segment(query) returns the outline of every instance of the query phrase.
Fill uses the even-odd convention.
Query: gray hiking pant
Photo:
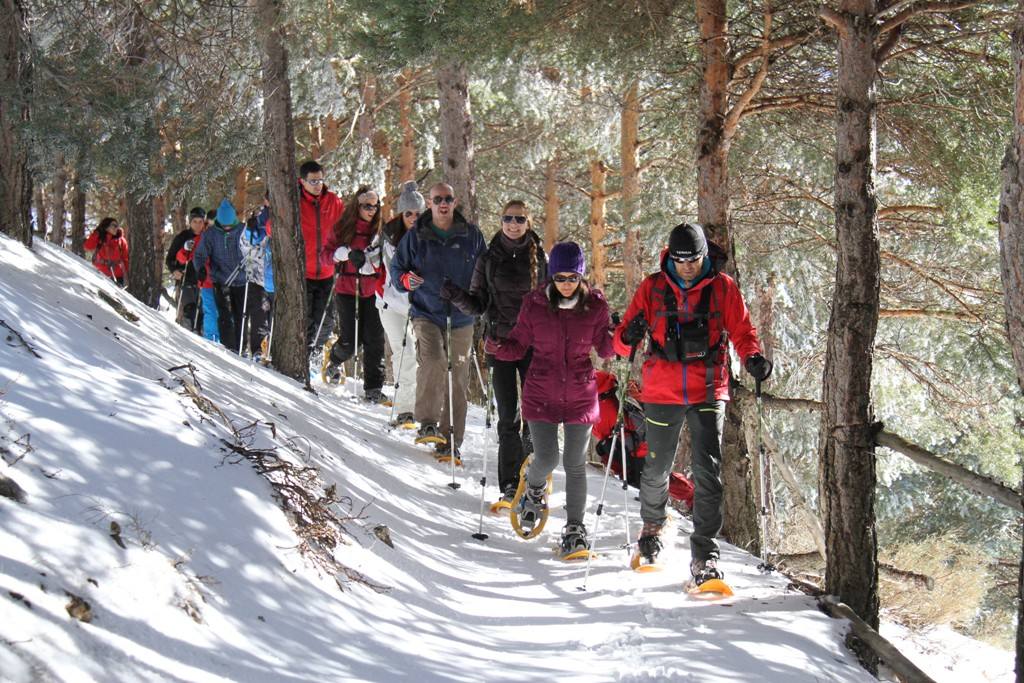
[[[585,458],[592,426],[588,424],[564,424],[564,450],[562,458],[563,468],[566,475],[566,513],[568,523],[582,523],[584,518],[587,490]],[[558,424],[532,420],[528,422],[534,448],[534,457],[527,471],[527,483],[536,488],[544,485],[547,477],[555,468],[559,462],[558,441]]]
[[[674,463],[678,439],[684,418],[690,431],[691,441],[691,462],[694,487],[693,523],[694,531],[690,538],[692,558],[702,560],[719,556],[719,547],[715,538],[722,528],[722,511],[723,489],[721,477],[721,444],[725,413],[725,401],[690,405],[644,404],[649,452],[645,458],[640,487],[641,517],[645,523],[663,524],[666,518],[666,507],[668,496],[668,479]]]
[[[447,436],[449,427],[448,365],[446,347],[446,329],[442,328],[425,318],[413,317],[412,322],[415,339],[417,367],[415,417],[420,423],[432,422],[439,425],[442,432]],[[469,325],[451,330],[452,362],[452,402],[454,410],[454,438],[456,447],[461,447],[464,435],[467,407],[467,390],[470,362],[470,352],[473,336],[473,326]]]

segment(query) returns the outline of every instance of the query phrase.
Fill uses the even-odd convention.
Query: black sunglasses
[[[527,217],[520,215],[502,215],[502,222],[507,223],[512,223],[513,221],[519,224],[525,224],[527,221]]]
[[[703,255],[699,255],[691,257],[686,257],[678,256],[670,254],[669,257],[674,261],[678,263],[692,263],[698,261],[703,258]]]
[[[418,217],[421,213],[417,211],[403,211],[403,216],[407,218],[412,217]]]
[[[449,204],[454,203],[455,199],[452,195],[446,195],[444,196],[436,196],[432,197],[432,201],[434,205]]]
[[[368,212],[376,212],[379,208],[379,204],[360,203],[360,208]]]
[[[560,284],[563,283],[579,283],[582,277],[578,274],[573,274],[571,275],[557,275],[553,276],[553,281]]]

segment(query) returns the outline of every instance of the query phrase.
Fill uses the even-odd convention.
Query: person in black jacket
[[[165,260],[165,265],[177,284],[178,290],[177,323],[200,335],[202,328],[202,308],[199,304],[200,296],[196,273],[191,261],[181,265],[177,257],[180,250],[191,251],[194,247],[196,239],[206,228],[206,213],[202,207],[195,207],[189,211],[189,226],[172,238]]]
[[[491,240],[487,249],[477,260],[469,291],[463,290],[450,283],[440,293],[466,314],[484,316],[485,351],[498,412],[498,479],[503,498],[492,506],[493,511],[509,507],[518,485],[520,468],[525,458],[532,450],[528,428],[520,416],[520,392],[531,357],[530,351],[518,361],[502,361],[494,357],[495,349],[507,336],[515,325],[524,296],[547,278],[547,262],[540,238],[532,228],[532,220],[527,205],[521,200],[515,199],[506,203],[501,214],[501,229]]]

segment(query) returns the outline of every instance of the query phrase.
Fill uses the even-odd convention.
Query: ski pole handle
[[[761,391],[762,380],[758,378],[755,378],[755,397],[759,400],[762,396],[762,389]]]
[[[638,343],[631,346],[630,354],[629,357],[629,361],[632,366],[639,344]]]

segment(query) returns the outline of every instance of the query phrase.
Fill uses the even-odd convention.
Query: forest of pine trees
[[[1024,1],[827,0],[823,2],[616,0],[327,0],[323,2],[0,0],[0,231],[23,242],[46,239],[81,254],[84,236],[107,214],[124,224],[132,253],[127,291],[154,308],[169,282],[161,271],[164,246],[195,204],[209,208],[229,196],[243,215],[258,207],[267,189],[273,198],[273,255],[279,301],[302,301],[301,258],[295,166],[307,158],[321,161],[332,189],[346,195],[363,183],[378,188],[389,205],[401,181],[449,181],[468,216],[493,235],[505,200],[526,199],[547,246],[569,238],[587,246],[592,279],[619,311],[656,260],[672,225],[697,220],[729,255],[727,270],[740,284],[776,369],[763,402],[773,502],[767,540],[758,531],[756,413],[750,383],[736,388],[725,428],[726,536],[756,552],[765,544],[795,573],[819,582],[875,627],[882,608],[909,624],[948,622],[965,632],[1011,648],[1020,607],[1021,493],[1024,432]],[[306,382],[303,306],[277,305],[275,368]],[[1018,633],[1018,681],[1024,676]]]

